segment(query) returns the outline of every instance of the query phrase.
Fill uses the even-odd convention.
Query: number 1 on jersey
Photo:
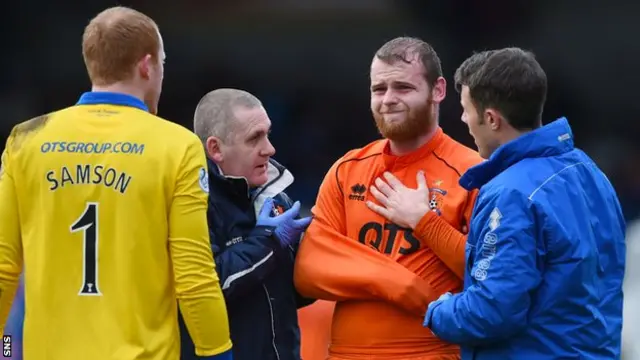
[[[92,296],[101,295],[98,286],[98,203],[88,202],[84,211],[76,221],[71,225],[70,230],[73,233],[83,231],[83,282],[80,290],[79,295],[84,296]]]

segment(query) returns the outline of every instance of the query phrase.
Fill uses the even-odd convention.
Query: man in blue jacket
[[[541,118],[547,90],[546,75],[532,54],[517,48],[508,48],[475,54],[464,62],[455,73],[456,86],[461,93],[462,117],[486,161],[468,170],[459,181],[464,188],[480,190],[473,214],[466,251],[466,271],[464,291],[456,295],[447,294],[430,304],[424,323],[441,339],[462,345],[462,359],[620,359],[623,293],[622,288],[625,264],[625,225],[617,196],[608,179],[585,153],[574,147],[573,134],[566,119],[562,118],[542,127]]]
[[[209,204],[208,217],[213,253],[228,311],[234,360],[300,360],[300,336],[296,309],[313,302],[298,296],[293,285],[293,268],[295,255],[301,235],[310,222],[311,218],[299,218],[300,203],[291,201],[284,191],[294,180],[291,173],[271,158],[276,151],[269,140],[271,122],[260,101],[254,96],[244,91],[232,89],[219,89],[206,94],[200,101],[195,112],[194,130],[202,140],[209,159]],[[182,360],[194,359],[193,344],[182,324]]]

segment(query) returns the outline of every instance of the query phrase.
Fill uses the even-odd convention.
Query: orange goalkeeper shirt
[[[335,163],[326,176],[320,189],[316,205],[313,210],[314,218],[302,242],[296,265],[296,285],[302,294],[337,301],[333,318],[330,352],[332,358],[355,359],[400,359],[456,357],[459,352],[457,346],[440,341],[427,329],[422,326],[422,317],[427,304],[445,292],[457,292],[461,290],[464,265],[465,230],[469,222],[475,197],[457,184],[461,174],[482,160],[477,153],[455,141],[438,129],[431,140],[415,152],[402,156],[389,155],[388,140],[379,140],[363,148],[351,151]],[[425,172],[430,190],[430,206],[432,210],[414,230],[401,228],[367,208],[366,200],[376,201],[369,191],[369,186],[386,171],[391,172],[407,186],[416,188],[416,174],[420,169]],[[399,284],[412,284],[425,294],[407,294]],[[418,309],[407,301],[423,296]],[[441,226],[446,222],[447,226],[458,231],[451,231]],[[431,221],[434,216],[444,220]]]

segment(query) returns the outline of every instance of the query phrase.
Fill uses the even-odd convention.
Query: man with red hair
[[[350,151],[332,166],[322,183],[313,212],[314,218],[302,242],[296,263],[295,280],[298,291],[305,296],[335,301],[329,359],[431,359],[446,360],[459,358],[459,348],[439,339],[421,325],[428,304],[444,293],[461,291],[464,272],[465,231],[468,225],[476,194],[463,189],[458,183],[461,173],[482,160],[477,153],[448,137],[438,125],[439,104],[446,96],[446,82],[443,77],[439,58],[431,46],[420,39],[403,37],[389,41],[378,50],[371,65],[371,108],[377,127],[385,139],[376,141],[362,148]],[[389,194],[402,186],[406,196],[417,196],[419,206],[406,210],[421,214],[419,221],[408,223],[388,212],[380,194]],[[305,328],[301,328],[304,346]]]
[[[14,127],[3,153],[0,176],[0,329],[4,326],[24,262],[25,275],[24,359],[89,359],[93,360],[178,359],[180,347],[176,300],[179,304],[199,355],[211,359],[231,359],[231,345],[226,308],[213,262],[206,219],[208,186],[204,149],[197,136],[184,128],[155,116],[162,86],[165,52],[157,24],[146,15],[126,7],[114,7],[101,12],[86,27],[83,37],[83,54],[93,90],[82,95],[76,105],[35,118]]]

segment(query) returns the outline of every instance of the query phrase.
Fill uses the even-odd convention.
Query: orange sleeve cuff
[[[460,279],[464,279],[465,265],[465,256],[466,236],[458,231],[452,226],[434,212],[429,211],[419,222],[414,230],[416,237],[420,240],[422,244],[431,248],[434,252]]]

